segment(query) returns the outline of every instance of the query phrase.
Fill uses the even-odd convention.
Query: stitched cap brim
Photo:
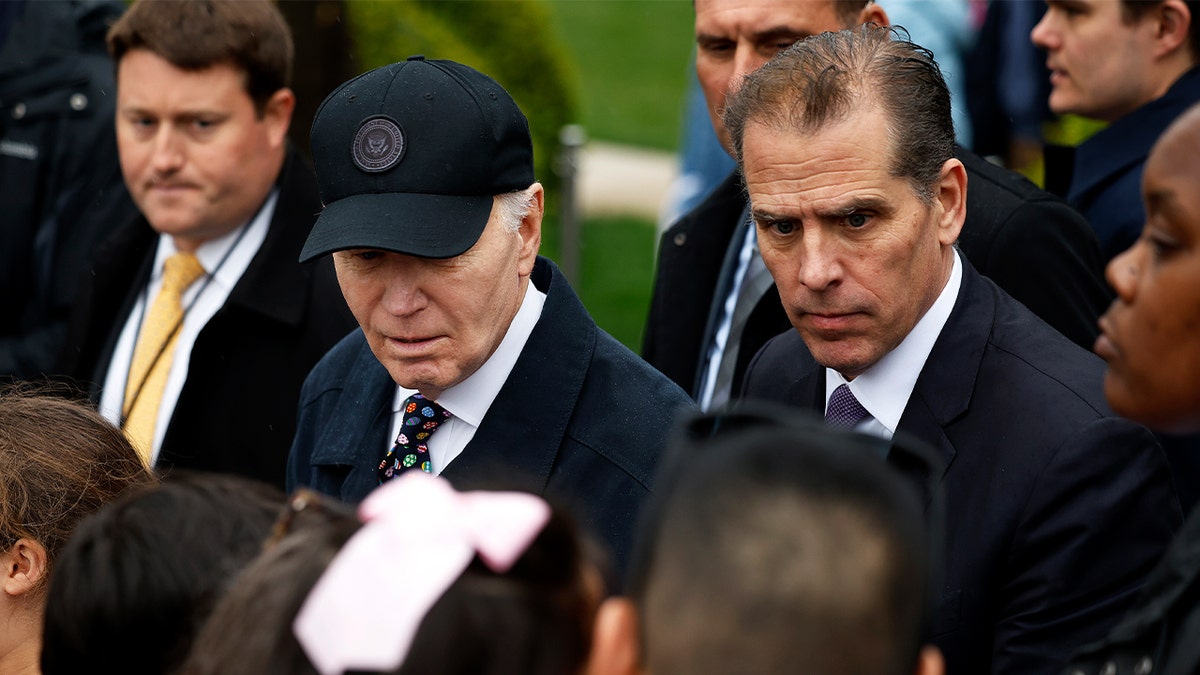
[[[492,195],[478,196],[438,195],[402,193],[352,195],[327,205],[320,214],[305,244],[300,257],[302,263],[335,251],[362,248],[386,250],[426,258],[450,258],[464,253],[477,242],[489,219],[493,203]]]

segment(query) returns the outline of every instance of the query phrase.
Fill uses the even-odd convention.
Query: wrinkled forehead
[[[731,39],[736,37],[766,39],[776,36],[789,37],[794,41],[810,35],[847,28],[839,17],[833,0],[694,0],[696,37],[707,36]]]

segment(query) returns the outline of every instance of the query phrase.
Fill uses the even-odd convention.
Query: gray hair
[[[494,197],[493,211],[496,211],[498,221],[506,231],[513,232],[518,231],[522,221],[530,213],[535,203],[533,185],[528,188],[501,194]]]

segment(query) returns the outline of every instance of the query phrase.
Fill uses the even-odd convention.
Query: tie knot
[[[178,252],[168,258],[164,263],[163,288],[176,293],[181,293],[206,272],[194,253]]]
[[[429,459],[428,440],[441,424],[451,417],[451,413],[435,402],[427,399],[422,394],[416,393],[406,399],[401,410],[401,427],[393,446],[379,466],[378,476],[381,483],[408,470],[415,469],[432,472],[432,467]]]
[[[845,383],[837,387],[830,397],[825,416],[826,423],[836,428],[851,429],[871,415],[859,402]]]

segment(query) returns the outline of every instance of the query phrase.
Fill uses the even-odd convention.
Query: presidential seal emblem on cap
[[[355,136],[351,148],[353,160],[356,166],[366,172],[375,173],[386,171],[400,162],[405,150],[405,138],[398,124],[386,116],[377,116],[364,121]]]

